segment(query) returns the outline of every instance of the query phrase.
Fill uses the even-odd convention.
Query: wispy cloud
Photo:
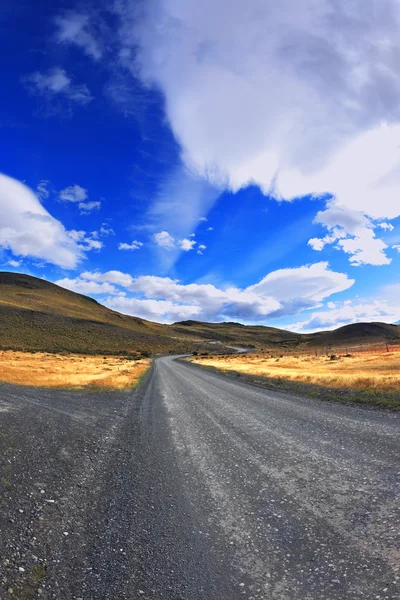
[[[93,98],[86,84],[75,84],[67,74],[65,70],[59,67],[55,67],[45,72],[37,71],[23,77],[22,81],[32,93],[49,98],[60,96],[75,104],[86,105],[91,102]]]
[[[90,58],[98,60],[102,57],[103,51],[101,42],[95,35],[93,31],[93,19],[86,14],[75,12],[69,12],[64,15],[56,17],[55,22],[57,30],[55,36],[57,42],[65,44],[75,45],[82,49]]]
[[[79,209],[81,214],[89,214],[94,210],[99,210],[101,206],[101,202],[99,201],[91,201],[87,202],[81,202],[77,205]]]
[[[88,190],[79,185],[75,184],[65,188],[59,192],[58,197],[61,202],[69,202],[77,204],[81,214],[90,214],[94,210],[99,210],[101,206],[101,201],[88,201]]]
[[[41,180],[37,186],[36,189],[36,194],[39,199],[39,200],[43,201],[48,199],[50,194],[49,187],[50,182],[47,180]]]

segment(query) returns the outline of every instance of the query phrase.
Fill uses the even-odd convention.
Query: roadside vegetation
[[[35,353],[14,351],[0,351],[0,381],[8,383],[31,386],[58,388],[94,390],[107,390],[111,389],[122,390],[134,387],[150,366],[150,360],[139,355],[133,356],[86,355],[76,354],[54,354],[39,352]]]

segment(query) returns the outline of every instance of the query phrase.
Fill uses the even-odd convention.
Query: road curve
[[[27,597],[44,599],[130,600],[134,598],[176,600],[293,600],[396,599],[400,598],[399,497],[399,414],[319,401],[254,387],[170,358],[157,359],[141,387],[133,393],[82,394],[0,385],[0,466],[5,465],[7,517],[1,522],[2,598],[17,598],[16,590],[23,590]],[[46,578],[34,584],[27,576],[34,560],[46,565]]]

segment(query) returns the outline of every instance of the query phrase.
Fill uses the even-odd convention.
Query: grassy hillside
[[[333,331],[303,335],[272,327],[256,326],[247,326],[237,323],[205,323],[194,321],[186,321],[169,325],[164,325],[118,313],[103,306],[91,298],[75,293],[43,280],[23,274],[0,272],[0,349],[40,350],[52,352],[109,353],[184,353],[199,349],[217,349],[210,342],[219,342],[228,346],[254,347],[259,350],[272,348],[285,350],[321,347],[325,348],[378,343],[400,343],[400,326],[381,323],[367,323],[348,325]]]
[[[303,335],[276,328],[263,326],[247,326],[237,323],[232,322],[220,323],[205,323],[194,321],[185,321],[171,325],[171,330],[179,336],[193,336],[203,339],[212,340],[243,347],[259,346],[264,346],[268,347],[275,346],[291,348],[289,347],[295,347],[307,340],[313,339],[315,335]]]
[[[75,293],[43,280],[26,275],[2,272],[0,276],[0,348],[44,350],[54,352],[66,351],[71,352],[99,352],[103,353],[134,352],[166,353],[171,352],[184,352],[190,350],[192,346],[188,340],[180,340],[172,337],[167,326],[120,314],[101,305],[91,298]]]

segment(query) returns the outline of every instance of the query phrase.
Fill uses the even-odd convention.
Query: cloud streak
[[[55,67],[45,72],[36,71],[22,78],[22,82],[27,86],[31,93],[49,98],[59,96],[68,100],[72,103],[84,106],[91,102],[93,98],[86,84],[75,84],[67,74],[65,70],[59,67]]]

